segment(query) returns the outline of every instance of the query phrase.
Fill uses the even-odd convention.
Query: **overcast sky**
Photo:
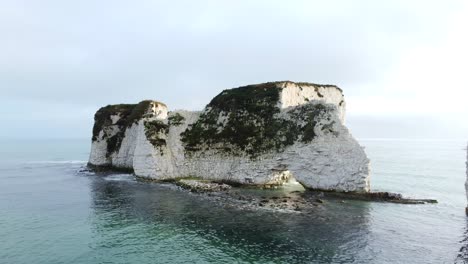
[[[78,1],[48,0],[0,0],[0,107],[2,126],[0,137],[90,137],[94,112],[101,106],[117,103],[133,103],[145,99],[153,99],[165,102],[172,109],[200,110],[223,89],[249,84],[280,80],[303,81],[338,85],[343,89],[348,103],[348,124],[354,135],[363,138],[373,137],[468,138],[468,17],[468,1],[398,1],[394,0],[366,1],[331,0],[327,1],[254,1],[158,1],[82,0]]]

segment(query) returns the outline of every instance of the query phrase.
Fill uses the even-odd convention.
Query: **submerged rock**
[[[163,180],[190,177],[195,177],[207,180],[273,188],[293,177],[306,188],[337,191],[366,192],[370,191],[369,174],[369,161],[363,149],[351,135],[344,124],[345,116],[345,103],[341,88],[331,85],[321,85],[286,81],[246,86],[224,91],[217,96],[200,112],[178,111],[168,112],[167,106],[162,103],[154,101],[144,101],[135,105],[111,105],[101,108],[96,114],[89,165],[133,170],[137,176],[157,180]]]
[[[201,193],[206,192],[215,192],[226,191],[232,188],[230,187],[232,186],[225,184],[221,183],[207,182],[198,180],[190,179],[181,179],[176,181],[176,185],[177,185],[185,189],[187,189],[193,192],[197,192]]]
[[[192,178],[187,179],[169,180],[183,190],[193,193],[200,199],[208,199],[223,207],[235,208],[243,210],[264,210],[273,212],[284,213],[314,214],[319,210],[326,210],[329,206],[344,205],[345,201],[358,200],[370,202],[385,202],[416,205],[420,204],[437,203],[437,200],[427,199],[418,199],[404,198],[401,194],[384,192],[353,193],[335,192],[324,192],[309,190],[305,190],[301,192],[293,191],[283,186],[279,187],[278,190],[252,190],[252,188],[238,187],[234,187],[227,184]]]
[[[439,202],[434,199],[423,199],[405,198],[400,194],[396,193],[384,192],[369,192],[367,193],[328,193],[328,196],[332,197],[359,200],[379,202],[387,202],[405,204],[434,204]]]

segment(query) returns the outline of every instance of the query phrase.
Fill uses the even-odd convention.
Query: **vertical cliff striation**
[[[467,197],[467,202],[468,200],[468,146],[467,149],[467,155],[466,170],[466,176],[467,178],[465,184],[465,189]],[[466,208],[466,213],[468,216],[468,205]]]
[[[292,176],[307,188],[338,191],[368,192],[370,188],[369,179],[369,161],[363,149],[344,126],[346,105],[341,89],[332,85],[321,85],[285,81],[245,86],[224,91],[214,98],[201,112],[177,111],[168,112],[166,105],[153,101],[144,101],[135,105],[112,105],[101,108],[96,114],[89,165],[133,170],[136,175],[157,180],[163,180],[186,177],[196,177],[209,180],[231,182],[250,185],[263,185],[280,184]]]

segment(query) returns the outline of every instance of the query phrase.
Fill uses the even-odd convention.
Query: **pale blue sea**
[[[398,192],[410,197],[438,199],[439,203],[434,205],[407,205],[371,202],[351,201],[344,203],[329,201],[314,215],[263,211],[249,211],[226,207],[164,184],[136,182],[132,175],[122,174],[99,176],[81,171],[88,157],[90,144],[88,139],[78,140],[2,140],[0,151],[0,263],[42,263],[46,264],[63,263],[443,263],[465,262],[458,256],[467,236],[466,197],[464,193],[466,142],[461,140],[360,140],[372,161],[372,190]]]

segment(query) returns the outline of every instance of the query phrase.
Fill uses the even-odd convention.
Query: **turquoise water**
[[[464,213],[465,141],[361,140],[372,161],[372,186],[373,190],[401,192],[404,196],[439,199],[439,205],[406,205],[352,201],[341,203],[329,201],[312,215],[262,211],[245,211],[224,206],[177,189],[170,185],[136,182],[132,175],[122,174],[99,176],[80,171],[87,159],[90,144],[88,140],[31,140],[27,141],[2,141],[0,152],[0,263],[396,263],[453,263],[466,242],[467,219]]]

